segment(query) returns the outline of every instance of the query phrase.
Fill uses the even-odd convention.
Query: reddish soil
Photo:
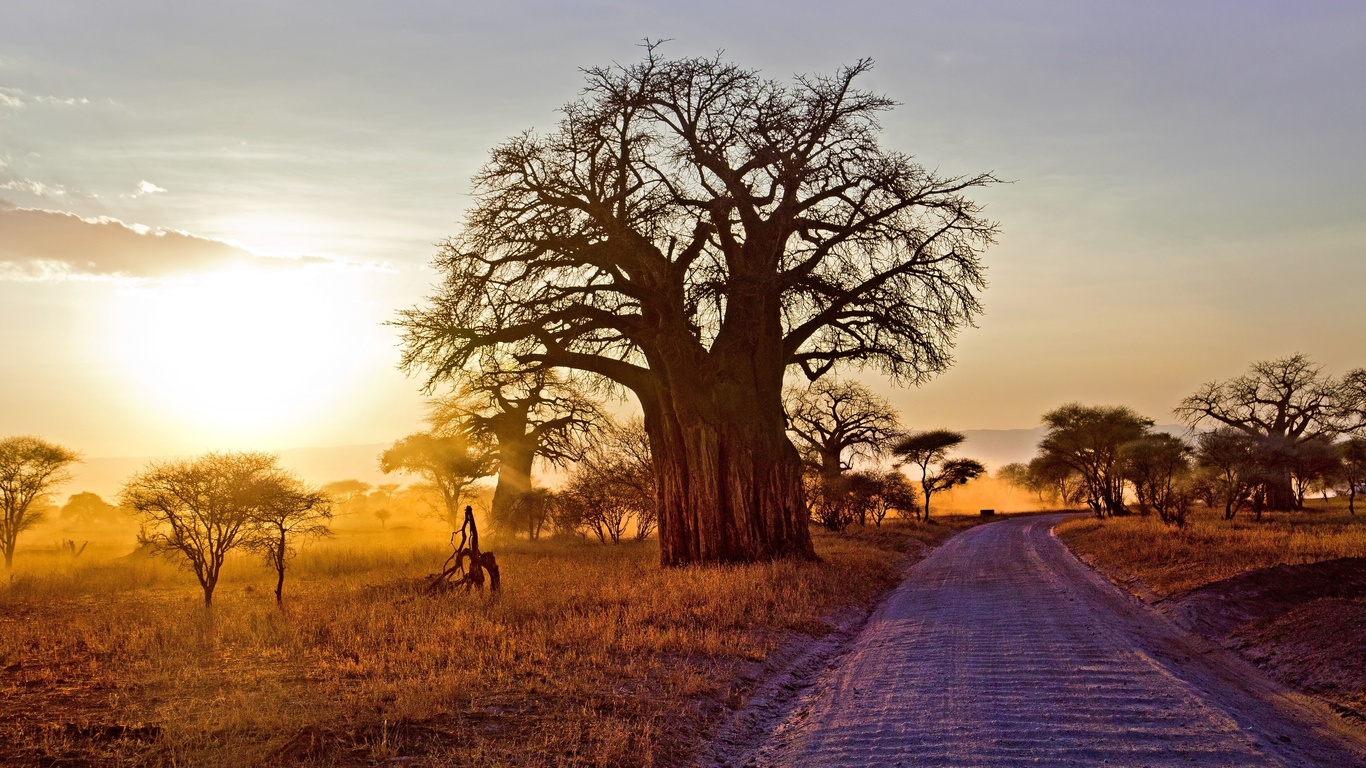
[[[1241,654],[1287,686],[1322,697],[1332,703],[1342,716],[1366,725],[1366,558],[1346,558],[1303,565],[1284,565],[1248,572],[1192,591],[1161,603],[1162,610],[1181,626],[1205,636]]]

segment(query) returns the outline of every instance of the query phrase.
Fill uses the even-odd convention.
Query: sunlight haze
[[[865,376],[916,428],[1027,429],[1060,402],[1127,403],[1161,423],[1199,383],[1240,373],[1249,361],[1304,351],[1335,374],[1366,363],[1361,287],[1366,279],[1366,153],[1360,149],[1366,102],[1357,96],[1366,67],[1366,9],[1352,3],[878,3],[820,4],[510,3],[277,4],[59,3],[7,2],[0,41],[0,434],[38,433],[90,456],[150,456],[232,448],[278,449],[391,442],[422,422],[419,382],[397,371],[397,335],[384,323],[428,294],[434,244],[458,232],[473,175],[496,143],[523,130],[553,128],[559,107],[580,93],[582,68],[636,59],[641,39],[665,37],[670,57],[716,53],[773,77],[825,72],[867,56],[877,63],[864,85],[901,103],[884,117],[882,143],[948,175],[992,171],[1009,182],[978,195],[1001,228],[999,244],[986,252],[989,283],[979,324],[960,333],[952,369],[918,389],[894,389],[872,371]]]

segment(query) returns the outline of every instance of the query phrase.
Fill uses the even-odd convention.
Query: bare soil
[[[1289,687],[1321,697],[1331,702],[1342,716],[1366,726],[1366,558],[1343,558],[1316,563],[1278,566],[1247,572],[1159,602],[1159,607],[1178,624],[1235,651]]]

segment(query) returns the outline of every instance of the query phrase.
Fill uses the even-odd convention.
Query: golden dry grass
[[[1229,522],[1213,511],[1198,508],[1184,529],[1167,528],[1156,517],[1086,518],[1065,522],[1057,530],[1059,536],[1078,554],[1092,559],[1100,569],[1125,582],[1137,581],[1159,597],[1174,595],[1251,570],[1282,564],[1301,564],[1337,558],[1366,556],[1366,514],[1348,515],[1344,501],[1309,501],[1309,511],[1266,514],[1260,523],[1243,514]]]
[[[904,552],[943,539],[975,518],[943,518],[927,526],[901,523],[843,536],[817,535],[821,563],[782,562],[736,567],[660,569],[653,541],[609,547],[572,541],[505,544],[497,548],[506,586],[500,597],[422,594],[413,585],[442,561],[448,551],[413,531],[345,535],[304,549],[286,583],[286,611],[275,609],[268,572],[250,560],[230,561],[208,617],[192,576],[145,555],[65,560],[57,553],[24,552],[29,568],[0,590],[0,762],[9,765],[359,765],[413,757],[402,764],[632,766],[671,765],[686,761],[724,709],[742,702],[767,656],[793,633],[821,634],[823,618],[840,606],[869,601],[896,581]]]

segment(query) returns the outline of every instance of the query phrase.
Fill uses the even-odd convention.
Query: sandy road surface
[[[731,764],[799,766],[952,766],[956,768],[1011,766],[1366,766],[1366,752],[1324,705],[1281,689],[1246,662],[1181,630],[1074,558],[1049,531],[1065,515],[1010,519],[974,528],[952,539],[919,564],[871,618],[846,655],[820,678],[774,734]]]

